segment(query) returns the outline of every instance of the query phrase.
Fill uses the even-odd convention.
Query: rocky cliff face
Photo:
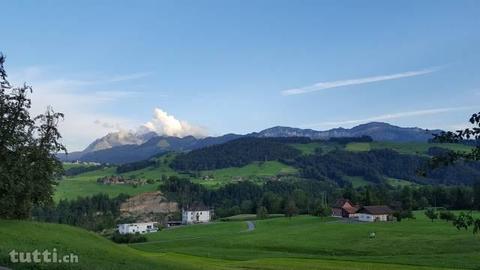
[[[152,132],[141,134],[130,132],[120,131],[122,132],[118,132],[110,133],[103,137],[96,140],[86,147],[87,148],[81,152],[87,153],[111,148],[124,145],[139,145],[158,135],[156,133]]]
[[[159,221],[158,218],[162,219],[167,216],[171,214],[176,213],[180,211],[178,204],[167,200],[159,190],[154,192],[148,192],[137,195],[130,198],[126,201],[120,205],[121,216],[125,218],[134,218],[137,222],[141,221],[145,222],[150,221]]]

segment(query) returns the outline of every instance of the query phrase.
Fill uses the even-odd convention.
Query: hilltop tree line
[[[305,144],[315,142],[328,142],[343,145],[352,142],[372,142],[371,138],[367,136],[362,137],[340,138],[331,138],[328,140],[314,140],[304,137],[285,137],[263,138],[249,137],[237,139],[223,144],[211,146],[199,149],[177,156],[171,164],[172,168],[179,171],[191,171],[210,170],[231,167],[240,167],[256,161],[286,160],[290,160],[297,157],[302,153],[297,149],[287,144]]]
[[[352,152],[340,150],[325,153],[317,152],[311,155],[301,156],[292,161],[286,160],[286,164],[299,168],[302,177],[323,180],[333,180],[343,186],[348,183],[343,176],[359,176],[370,182],[378,184],[385,183],[385,176],[399,179],[403,179],[422,184],[441,184],[452,185],[467,184],[471,185],[478,179],[480,179],[480,163],[468,161],[460,162],[452,166],[428,169],[429,158],[420,156],[400,154],[394,150],[386,149],[379,149],[366,152]],[[439,152],[446,153],[445,150],[434,149],[429,150],[429,152],[439,154]],[[421,171],[427,169],[424,175],[420,174]]]
[[[220,218],[240,214],[256,214],[260,218],[266,217],[270,214],[282,214],[289,216],[300,214],[326,216],[331,214],[330,206],[339,198],[346,198],[359,205],[374,205],[383,204],[388,205],[395,210],[395,215],[399,220],[412,217],[412,211],[426,209],[433,207],[456,210],[475,209],[480,210],[480,181],[472,187],[460,186],[431,186],[427,185],[412,187],[407,186],[395,189],[382,184],[356,188],[348,185],[340,189],[331,183],[313,180],[269,181],[261,185],[246,181],[230,184],[215,190],[209,189],[199,184],[193,183],[187,179],[169,176],[159,188],[169,200],[176,201],[183,207],[199,203],[214,208],[216,217]],[[54,206],[37,206],[32,210],[33,220],[72,225],[95,231],[113,228],[121,220],[119,206],[127,199],[129,195],[120,195],[114,198],[110,198],[105,194],[100,194],[89,197],[80,197],[74,200],[62,200]]]
[[[64,175],[67,176],[73,176],[88,172],[98,170],[107,167],[106,165],[90,165],[88,166],[80,166],[74,167],[64,170]]]
[[[110,198],[105,194],[98,194],[90,197],[82,197],[72,200],[60,200],[55,206],[45,207],[35,207],[32,211],[32,218],[38,221],[71,225],[80,227],[94,231],[100,231],[107,229],[114,228],[120,216],[120,204],[130,196],[122,194],[114,198]]]
[[[151,166],[155,166],[157,162],[158,161],[152,160],[144,160],[142,161],[128,163],[120,165],[116,168],[116,172],[119,173],[124,173],[132,171],[134,171],[146,168]]]
[[[207,147],[178,155],[169,166],[178,171],[192,172],[230,167],[241,167],[256,161],[276,160],[299,169],[301,178],[314,179],[325,181],[333,181],[342,186],[349,184],[345,176],[352,176],[361,177],[369,182],[376,184],[382,184],[386,182],[386,177],[401,179],[421,184],[470,185],[480,178],[480,162],[464,160],[457,162],[451,166],[441,166],[431,167],[431,159],[427,156],[402,154],[390,149],[381,149],[362,152],[352,152],[337,148],[336,150],[324,153],[320,147],[310,155],[300,155],[300,151],[288,144],[295,143],[309,143],[317,141],[306,138],[292,138],[243,138],[228,142],[224,144]],[[368,142],[372,140],[369,136],[354,138],[333,138],[326,141],[338,145],[347,144],[351,142]],[[437,159],[454,155],[453,151],[434,146],[428,149],[427,153]],[[126,167],[137,167],[137,164],[126,164]]]
[[[199,184],[193,183],[187,179],[171,177],[160,186],[160,190],[171,200],[179,202],[182,207],[187,207],[192,204],[199,203],[215,208],[215,213],[217,217],[223,217],[245,213],[255,214],[259,210],[263,208],[265,212],[272,214],[279,214],[288,212],[295,209],[294,214],[318,214],[325,215],[329,213],[327,205],[323,204],[322,196],[326,194],[325,189],[333,193],[334,187],[326,183],[322,183],[317,181],[302,181],[293,183],[276,181],[270,181],[260,185],[247,181],[229,184],[218,189],[208,189]]]
[[[381,184],[368,186],[354,189],[350,184],[340,190],[331,183],[312,180],[298,180],[290,182],[284,181],[269,181],[262,185],[258,185],[247,181],[229,184],[216,190],[208,189],[201,185],[193,183],[188,180],[175,177],[171,177],[160,186],[160,190],[166,194],[167,198],[178,202],[185,207],[191,204],[199,202],[214,208],[217,216],[222,217],[239,214],[253,214],[261,210],[271,214],[289,213],[293,208],[295,214],[330,215],[329,207],[337,198],[347,198],[357,204],[364,205],[376,205],[383,204],[391,206],[398,214],[407,217],[411,216],[411,211],[424,209],[430,207],[443,207],[447,209],[480,209],[480,182],[476,183],[474,187],[460,186],[451,187],[443,186],[432,186],[428,185],[413,187],[406,186],[394,189],[386,185]]]
[[[292,159],[300,155],[300,151],[283,143],[273,140],[265,138],[241,138],[224,144],[211,146],[179,155],[172,161],[171,166],[174,169],[180,171],[191,171],[210,170],[231,167],[239,167],[247,165],[252,162],[257,161],[266,161],[282,159]]]
[[[393,189],[385,185],[371,185],[355,189],[350,185],[342,189],[342,197],[347,198],[356,203],[366,205],[371,205],[384,204],[389,205],[393,208],[405,210],[419,210],[431,207],[438,207],[455,210],[470,209],[475,209],[480,210],[480,182],[476,182],[473,187],[467,186],[451,186],[433,185],[406,186]]]

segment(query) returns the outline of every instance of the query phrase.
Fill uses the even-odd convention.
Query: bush
[[[436,219],[438,218],[438,214],[434,209],[430,208],[431,209],[427,209],[424,213],[429,219],[431,219],[432,222]]]
[[[449,221],[455,220],[456,218],[455,214],[453,212],[447,211],[441,211],[439,215],[439,218],[448,222]]]
[[[256,213],[257,219],[264,219],[268,218],[268,213],[267,209],[263,206],[259,206]]]
[[[138,233],[134,234],[121,234],[117,232],[115,232],[112,237],[112,241],[116,242],[117,243],[137,243],[146,242],[147,240],[148,239],[144,236]]]
[[[149,184],[154,184],[155,182],[155,180],[151,179],[147,179],[146,183]]]
[[[415,217],[413,215],[412,211],[408,210],[400,210],[402,211],[397,211],[393,213],[393,215],[399,223],[402,219],[407,219],[405,218],[411,219],[415,219]]]

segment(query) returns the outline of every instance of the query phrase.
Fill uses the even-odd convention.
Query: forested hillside
[[[255,161],[267,161],[283,159],[292,159],[300,155],[300,151],[284,143],[280,142],[280,139],[246,138],[241,138],[224,144],[212,146],[196,150],[183,154],[177,156],[171,164],[171,167],[180,171],[194,171],[218,169],[230,167],[237,167],[244,166]],[[290,142],[297,142],[291,138],[285,139]]]
[[[359,176],[370,182],[379,184],[385,182],[385,177],[390,177],[399,179],[403,179],[423,184],[445,184],[449,185],[468,184],[472,184],[475,180],[480,178],[480,164],[477,162],[465,162],[459,163],[454,166],[445,167],[427,170],[429,158],[423,156],[400,154],[393,150],[385,149],[362,152],[334,151],[324,154],[317,153],[296,158],[295,161],[286,163],[292,166],[299,168],[303,177],[322,180],[331,179],[342,185],[345,183],[345,176]],[[442,153],[447,150],[440,151],[439,148],[434,148],[429,152]],[[425,169],[426,175],[421,175]]]

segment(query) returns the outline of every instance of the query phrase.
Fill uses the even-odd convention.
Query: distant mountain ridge
[[[260,137],[264,138],[273,137],[307,137],[313,139],[324,139],[344,137],[352,137],[369,136],[375,141],[384,141],[407,142],[412,141],[425,142],[432,138],[432,134],[440,133],[442,130],[427,130],[415,127],[411,128],[398,127],[387,123],[377,122],[366,123],[349,129],[341,128],[336,128],[324,131],[278,126],[245,135],[232,134],[228,134],[216,137],[196,138],[192,136],[187,136],[182,138],[169,136],[163,136],[152,132],[143,134],[127,133],[111,133],[94,141],[83,151],[70,153],[68,156],[63,155],[59,155],[59,159],[72,161],[75,160],[95,162],[120,164],[148,159],[154,155],[170,151],[188,151],[213,145],[220,144],[243,137]]]
[[[318,131],[311,129],[304,129],[278,126],[263,130],[257,133],[252,133],[251,135],[259,137],[308,137],[312,139],[325,139],[341,137],[352,137],[369,136],[376,141],[395,141],[399,142],[418,141],[427,141],[432,138],[432,134],[440,133],[442,130],[427,130],[416,127],[410,128],[399,127],[387,123],[379,122],[373,122],[356,126],[350,129],[340,128],[336,128],[324,131]]]
[[[139,145],[144,143],[150,139],[154,137],[159,136],[154,132],[150,132],[142,134],[137,134],[129,132],[116,132],[114,133],[110,133],[103,137],[96,140],[86,147],[87,148],[82,151],[87,153],[111,148],[123,145]]]
[[[243,135],[229,134],[217,137],[209,137],[198,139],[192,136],[187,136],[182,138],[170,136],[155,136],[141,144],[127,144],[99,150],[95,151],[88,151],[74,152],[67,155],[59,155],[59,159],[66,161],[74,161],[76,160],[92,162],[105,163],[121,164],[143,160],[147,159],[155,155],[166,152],[175,151],[188,151],[226,142],[243,137]]]

